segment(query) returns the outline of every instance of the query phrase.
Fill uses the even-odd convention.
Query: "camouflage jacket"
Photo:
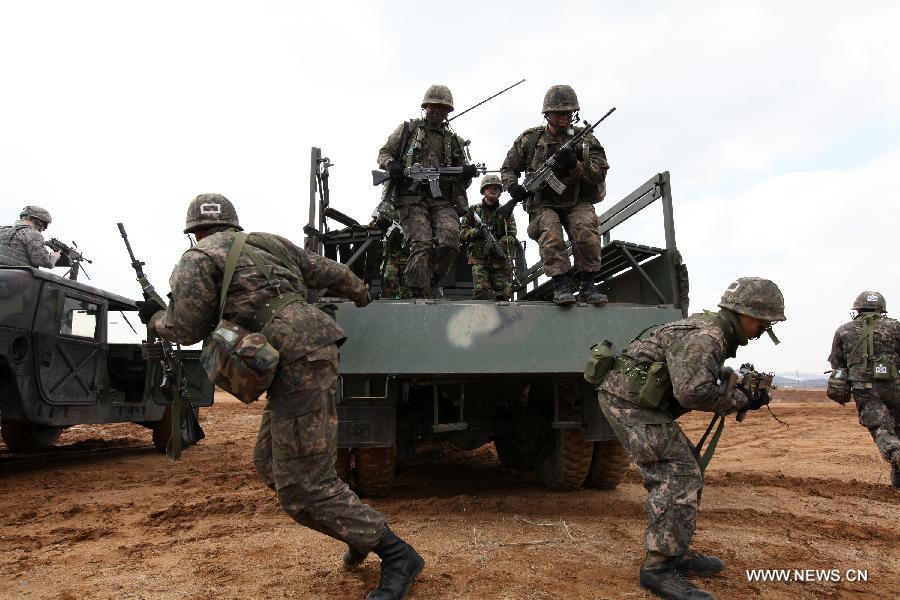
[[[461,227],[460,238],[468,243],[468,264],[475,265],[490,265],[496,267],[506,267],[506,262],[501,258],[490,256],[487,240],[474,238],[479,228],[470,215],[466,214],[461,219]],[[517,230],[514,218],[505,219],[497,213],[496,208],[490,209],[482,202],[471,209],[487,224],[505,252],[515,252]]]
[[[868,365],[862,360],[866,342],[863,338],[863,318],[857,318],[840,326],[836,331],[834,335],[831,353],[829,358],[832,368],[846,368],[849,372],[848,379],[853,382],[869,383],[874,381],[871,361]],[[874,352],[872,358],[886,357],[900,368],[900,322],[885,316],[880,316],[876,318],[873,339]]]
[[[224,266],[236,232],[228,228],[204,238],[182,255],[170,278],[171,301],[166,312],[155,314],[151,324],[162,337],[188,345],[206,339],[217,324]],[[265,233],[253,233],[247,241],[267,265],[272,264],[272,274],[280,283],[281,292],[299,292],[305,296],[307,289],[328,289],[333,293],[354,300],[363,298],[367,292],[365,285],[346,266],[301,249],[285,238]],[[334,320],[316,307],[305,302],[291,303],[262,331],[282,355],[282,363],[304,356],[319,348],[345,339],[344,333]],[[239,259],[227,294],[223,318],[248,327],[248,319],[268,300],[278,295],[275,287],[270,285],[261,271],[244,251]],[[293,269],[286,268],[271,254],[252,242],[257,235],[281,242],[287,253],[296,262]]]
[[[34,227],[22,220],[17,220],[13,225],[0,227],[0,265],[13,266],[25,266],[50,268],[54,266],[51,260],[49,252],[44,244],[44,238]]]
[[[389,137],[385,144],[379,151],[377,162],[380,168],[387,169],[390,162],[397,159],[401,160],[409,167],[416,163],[426,167],[455,166],[465,166],[467,161],[462,138],[450,130],[446,125],[436,128],[429,126],[425,119],[419,118],[400,124]],[[465,190],[470,186],[472,179],[455,176],[442,176],[440,183],[442,197],[456,199],[465,197]],[[416,182],[408,179],[399,185],[398,196],[429,197],[429,186],[424,182]],[[400,147],[404,129],[408,130],[406,147]],[[402,200],[397,204],[403,204]]]
[[[675,416],[691,410],[698,410],[726,414],[746,405],[747,397],[736,389],[726,396],[720,395],[718,375],[726,359],[734,357],[738,346],[746,344],[748,340],[738,318],[728,310],[723,309],[716,313],[705,313],[693,315],[686,319],[656,327],[647,338],[633,341],[621,355],[648,365],[654,362],[665,362],[671,379],[672,393],[679,406],[670,405],[670,410]],[[626,377],[615,368],[601,383],[600,389],[626,400],[630,400]]]
[[[526,211],[539,204],[564,207],[572,206],[580,201],[596,203],[606,197],[606,175],[609,168],[604,148],[594,136],[589,134],[576,150],[578,162],[568,175],[560,178],[567,187],[561,196],[546,186],[536,192],[534,196],[526,201]],[[508,153],[501,168],[501,177],[505,190],[511,184],[517,182],[521,173],[537,170],[570,136],[553,140],[545,126],[529,128],[517,138]],[[574,127],[575,133],[584,128]]]

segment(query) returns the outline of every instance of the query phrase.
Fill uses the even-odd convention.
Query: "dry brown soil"
[[[254,476],[250,453],[262,409],[223,396],[200,416],[208,438],[174,464],[152,450],[149,431],[136,425],[76,426],[63,433],[59,447],[34,457],[13,456],[0,444],[0,598],[362,598],[377,582],[379,561],[370,558],[357,573],[347,573],[339,566],[342,544],[297,525],[281,512],[272,493]],[[741,424],[729,423],[707,477],[694,545],[725,559],[726,572],[701,583],[720,598],[900,598],[900,494],[889,489],[886,463],[881,460],[867,432],[857,424],[852,406],[839,407],[819,392],[780,392],[773,409],[790,427],[786,429],[760,410]],[[543,488],[531,476],[501,468],[491,447],[463,453],[439,445],[401,465],[395,494],[371,503],[388,515],[393,529],[414,543],[429,564],[409,598],[650,598],[635,584],[641,551],[644,491],[633,470],[615,491],[556,492]],[[867,569],[868,583],[748,583],[746,569]],[[703,415],[683,417],[686,431],[695,439],[705,424]]]

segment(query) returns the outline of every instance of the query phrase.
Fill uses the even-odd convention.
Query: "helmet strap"
[[[765,331],[773,343],[773,344],[777,345],[780,344],[780,341],[774,333],[773,329],[771,324],[769,327],[765,329]]]

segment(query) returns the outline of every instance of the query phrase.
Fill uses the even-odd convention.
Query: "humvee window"
[[[99,310],[98,305],[77,298],[65,297],[63,312],[61,317],[60,334],[94,339],[96,337],[97,325],[97,317]]]

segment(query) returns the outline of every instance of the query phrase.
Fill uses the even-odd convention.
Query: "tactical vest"
[[[414,119],[405,123],[400,140],[400,158],[409,169],[414,163],[419,162],[417,150],[421,149],[426,135],[426,127],[424,119]],[[445,126],[442,131],[443,139],[442,160],[440,166],[448,167],[453,165],[456,158],[463,158],[467,163],[463,144],[460,139],[449,127]],[[443,196],[451,198],[454,194],[450,188],[455,185],[456,178],[448,178],[442,177],[440,184]],[[413,184],[417,187],[410,187],[410,192],[417,193],[422,190],[424,186]]]
[[[527,131],[531,134],[527,141],[525,147],[524,164],[526,173],[536,170],[541,165],[533,165],[538,144],[546,132],[546,126],[540,126]],[[527,212],[531,207],[541,204],[543,200],[552,201],[554,194],[550,190],[550,197],[542,200],[546,187],[538,190],[530,197],[525,202],[524,208]],[[580,196],[582,182],[580,180],[569,186],[563,194],[572,194],[571,197],[577,200]],[[582,153],[581,161],[585,164],[590,164],[590,147],[586,140],[581,149]],[[560,145],[566,141],[562,140]]]
[[[7,266],[33,266],[25,245],[19,232],[22,230],[30,227],[30,225],[24,224],[18,224],[14,225],[0,227],[0,265]]]

